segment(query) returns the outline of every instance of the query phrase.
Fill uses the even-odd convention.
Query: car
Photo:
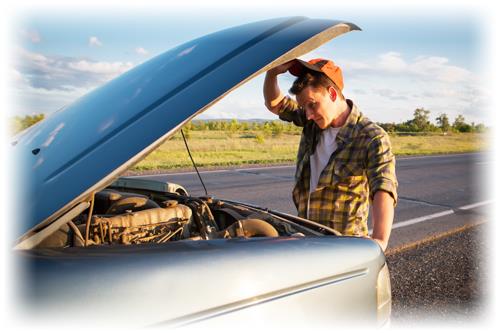
[[[108,324],[123,327],[247,327],[256,325],[307,328],[365,324],[373,326],[385,325],[390,321],[391,301],[390,278],[383,250],[369,238],[343,236],[327,226],[295,216],[224,198],[189,195],[187,190],[179,185],[121,176],[131,167],[181,129],[183,125],[244,83],[273,67],[303,55],[341,34],[361,29],[349,22],[301,17],[285,17],[250,23],[216,32],[182,44],[132,69],[56,112],[12,140],[11,153],[17,165],[15,200],[19,206],[12,252],[18,267],[19,312],[35,323],[67,322],[79,326]]]

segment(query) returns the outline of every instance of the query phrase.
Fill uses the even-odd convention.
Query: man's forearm
[[[273,113],[277,114],[277,107],[283,99],[284,95],[282,94],[278,84],[277,75],[272,73],[268,72],[265,77],[263,91],[265,102],[266,107]]]
[[[387,247],[392,227],[394,216],[394,200],[390,194],[384,191],[379,191],[375,193],[372,205],[373,220],[373,231],[371,237],[381,246],[384,251]]]

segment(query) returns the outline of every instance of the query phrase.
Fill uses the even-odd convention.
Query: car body
[[[200,325],[204,327],[243,324],[324,326],[358,323],[380,325],[389,321],[391,302],[389,275],[383,252],[371,239],[341,236],[328,227],[301,218],[228,199],[189,196],[183,186],[121,177],[123,173],[170,137],[188,121],[208,108],[238,86],[271,68],[308,52],[339,35],[359,28],[349,22],[291,17],[256,22],[220,31],[183,44],[136,67],[57,112],[13,140],[12,148],[17,164],[19,183],[16,200],[22,208],[16,230],[17,241],[13,251],[20,268],[20,296],[23,311],[37,322],[61,320],[83,324],[114,323],[124,327]]]

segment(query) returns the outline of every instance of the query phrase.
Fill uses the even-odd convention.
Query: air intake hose
[[[239,220],[227,228],[219,232],[220,238],[247,237],[278,237],[279,235],[276,229],[269,223],[265,221],[258,219],[247,219],[243,220]]]

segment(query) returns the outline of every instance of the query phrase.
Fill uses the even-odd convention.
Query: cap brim
[[[299,59],[295,59],[295,61],[293,65],[289,68],[289,72],[293,75],[295,76],[299,76],[303,73],[304,67],[314,71],[321,72],[316,66],[312,65],[305,61]]]

